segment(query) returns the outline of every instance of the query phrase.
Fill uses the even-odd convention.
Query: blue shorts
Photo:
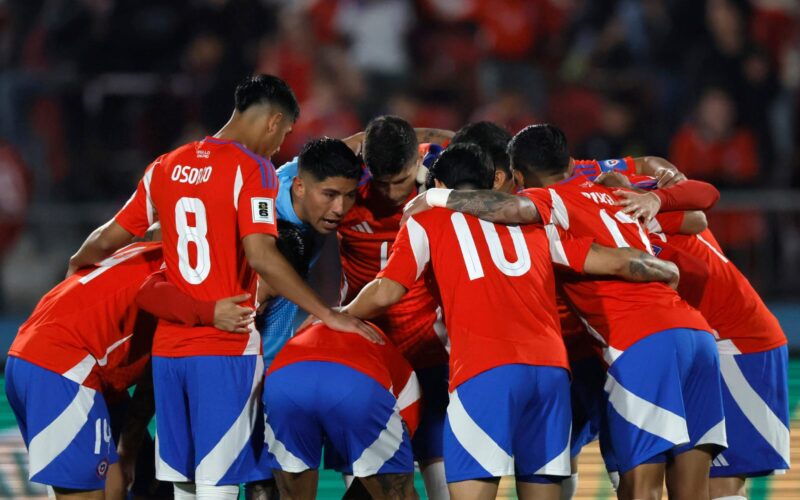
[[[82,490],[102,490],[105,486],[105,478],[109,465],[118,461],[116,446],[112,437],[108,410],[102,394],[95,390],[78,384],[56,373],[9,355],[5,370],[5,386],[7,398],[16,418],[30,457],[29,477],[31,481],[60,488]]]
[[[672,457],[701,445],[716,445],[718,453],[727,446],[719,369],[719,358],[713,336],[708,332],[689,329],[671,329],[653,334],[636,342],[621,354],[609,368],[605,384],[607,402],[604,428],[601,433],[602,449],[608,470],[624,473],[643,463],[661,463]]]
[[[606,368],[603,362],[597,357],[590,357],[571,364],[572,377],[571,388],[572,417],[571,457],[576,457],[584,446],[590,443],[598,438],[603,417],[605,402],[605,394],[603,388],[606,375]]]
[[[156,478],[163,481],[178,482],[192,481],[205,485],[230,485],[261,480],[269,477],[268,471],[260,467],[263,450],[263,435],[257,434],[257,423],[260,417],[258,404],[263,381],[263,360],[260,355],[233,356],[153,357],[153,375],[155,396],[157,429],[156,436]]]
[[[443,457],[443,434],[449,396],[449,368],[447,364],[415,370],[417,375],[423,399],[421,419],[417,430],[412,440],[412,446],[416,461],[423,461]]]
[[[518,481],[540,482],[548,476],[570,476],[570,433],[571,421],[569,375],[567,370],[555,367],[513,364],[500,366],[479,374],[459,385],[450,395],[444,435],[444,460],[447,483],[516,474]]]
[[[720,364],[723,383],[722,391],[729,448],[713,459],[710,477],[748,476],[752,477],[766,475],[789,468],[790,460],[789,408],[788,403],[788,351],[786,345],[764,352],[748,354],[720,354]]]
[[[337,470],[360,478],[378,474],[401,474],[412,473],[414,469],[410,439],[392,393],[370,377],[349,367],[334,362],[304,361],[288,365],[269,374],[265,381],[264,398],[266,428],[265,433],[272,469],[293,473],[319,468],[323,442],[332,447],[339,458]]]

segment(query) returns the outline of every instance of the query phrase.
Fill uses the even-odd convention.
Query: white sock
[[[620,480],[620,476],[619,472],[613,471],[609,472],[608,473],[609,479],[615,492],[619,489]]]
[[[427,465],[422,472],[425,487],[429,500],[449,500],[449,492],[447,486],[443,461],[439,461]]]
[[[717,497],[711,500],[747,500],[747,498],[743,496],[735,495],[731,496],[719,497]]]
[[[574,473],[568,478],[562,481],[561,486],[562,486],[561,493],[561,500],[572,500],[573,496],[574,496],[577,489],[578,481],[578,473]]]
[[[346,490],[347,489],[351,486],[355,479],[354,475],[345,474],[341,474],[344,482]]]
[[[174,500],[194,500],[196,497],[196,485],[193,483],[173,483],[174,493]]]
[[[196,487],[196,497],[198,500],[202,499],[209,500],[237,500],[239,496],[239,485],[229,485],[215,486],[198,484]]]

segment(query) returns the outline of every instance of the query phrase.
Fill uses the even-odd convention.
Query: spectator
[[[674,137],[670,150],[671,159],[677,165],[690,177],[703,179],[721,185],[738,185],[754,182],[759,172],[759,163],[754,133],[749,128],[736,126],[736,106],[730,95],[722,89],[711,87],[704,92],[696,108],[694,119],[682,127]]]

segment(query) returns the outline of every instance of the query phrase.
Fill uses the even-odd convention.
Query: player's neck
[[[568,178],[569,177],[568,172],[564,172],[560,173],[546,176],[537,176],[534,182],[530,185],[525,187],[547,187],[551,185],[556,184]]]
[[[218,139],[238,142],[251,150],[253,149],[247,134],[245,132],[244,128],[241,123],[241,120],[237,120],[234,114],[225,125],[217,132],[212,136]]]

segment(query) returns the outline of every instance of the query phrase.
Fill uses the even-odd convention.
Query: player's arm
[[[680,211],[689,210],[708,210],[714,206],[719,198],[719,192],[713,185],[700,181],[686,180],[665,188],[644,192],[637,190],[617,190],[613,193],[620,199],[619,204],[624,207],[622,211],[636,218],[641,218],[648,222],[658,212]]]
[[[679,171],[676,166],[664,158],[655,156],[646,156],[634,158],[636,173],[653,177],[658,179],[657,187],[661,188],[670,186],[687,179],[685,175]]]
[[[438,188],[433,188],[419,195],[407,204],[404,210],[403,223],[411,216],[434,207],[442,207],[461,212],[492,222],[507,224],[525,224],[541,222],[541,217],[537,208],[533,201],[529,198],[490,190],[454,190]]]
[[[351,303],[341,309],[342,311],[353,316],[364,319],[370,319],[380,315],[384,312],[391,306],[400,301],[407,291],[405,287],[396,281],[385,277],[375,279],[363,287],[359,293]]]
[[[108,257],[116,251],[132,241],[134,235],[123,227],[113,219],[94,230],[84,242],[79,249],[69,260],[69,265],[67,273],[67,278],[75,273],[78,269],[95,264],[103,260]]]
[[[455,134],[455,132],[446,129],[426,128],[414,128],[418,143],[429,143],[444,144],[450,141]],[[363,149],[363,145],[365,137],[365,132],[361,131],[343,139],[343,142],[357,155],[361,153]]]
[[[224,331],[240,333],[250,332],[249,326],[253,321],[253,309],[237,305],[247,300],[251,295],[244,294],[215,301],[204,301],[198,300],[182,292],[173,284],[167,280],[162,270],[151,275],[142,285],[135,299],[136,304],[139,308],[152,314],[160,319],[189,326],[205,325],[212,326]]]
[[[357,333],[374,342],[383,344],[383,340],[372,328],[353,317],[333,310],[326,305],[323,301],[298,274],[277,248],[276,238],[270,234],[262,233],[253,233],[245,236],[242,241],[246,257],[250,266],[275,292],[293,302],[310,314],[318,318],[331,328],[340,331]]]
[[[632,248],[611,248],[593,243],[587,255],[583,267],[585,274],[614,276],[631,282],[664,282],[674,288],[678,285],[680,274],[676,265],[668,261],[659,259],[645,252]]]

